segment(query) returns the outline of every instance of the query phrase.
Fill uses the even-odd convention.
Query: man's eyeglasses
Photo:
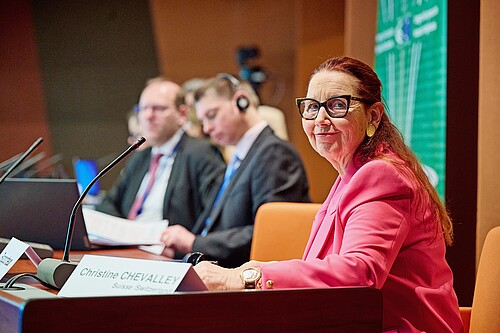
[[[154,113],[161,112],[162,112],[168,109],[169,108],[168,106],[160,105],[141,105],[137,104],[135,105],[134,106],[134,111],[138,113],[146,110],[149,108],[151,108]]]
[[[335,96],[330,98],[325,101],[321,102],[311,98],[297,98],[296,101],[299,112],[302,118],[308,120],[314,120],[317,116],[321,107],[324,107],[328,115],[333,118],[342,118],[346,116],[348,112],[350,106],[351,100],[359,101],[365,103],[372,104],[368,101],[358,97],[354,97],[350,95],[343,95],[341,96]]]

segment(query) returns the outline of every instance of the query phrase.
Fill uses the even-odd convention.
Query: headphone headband
[[[240,82],[237,78],[230,74],[226,73],[221,73],[217,74],[216,78],[221,79],[225,79],[229,81],[232,85],[234,89],[239,89],[240,87]]]
[[[230,74],[226,73],[220,73],[215,77],[218,79],[224,79],[229,81],[233,87],[233,89],[237,90],[241,89],[240,82],[237,78]],[[236,104],[240,112],[245,112],[248,107],[249,107],[250,103],[247,97],[243,96],[241,96],[236,100]]]

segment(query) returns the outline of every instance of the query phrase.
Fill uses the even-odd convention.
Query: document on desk
[[[155,245],[162,244],[160,240],[161,235],[168,225],[168,221],[166,220],[151,222],[136,222],[114,216],[93,210],[84,206],[82,210],[87,231],[90,243],[98,245],[117,246],[148,245]]]

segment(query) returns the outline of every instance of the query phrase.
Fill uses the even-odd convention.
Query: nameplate
[[[19,259],[25,252],[27,256],[33,263],[36,267],[40,263],[41,259],[31,247],[27,244],[13,237],[6,246],[0,255],[0,279],[2,279]]]
[[[57,295],[67,297],[119,296],[172,294],[176,291],[206,291],[206,287],[189,263],[170,261],[161,261],[91,255],[85,255]]]

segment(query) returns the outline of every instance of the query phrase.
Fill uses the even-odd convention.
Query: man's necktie
[[[212,212],[215,207],[217,207],[218,202],[222,196],[226,189],[231,179],[236,172],[241,163],[241,161],[235,154],[233,158],[226,169],[224,179],[222,185],[219,190],[215,199],[211,212]],[[208,233],[208,229],[212,223],[210,213],[205,222],[205,226],[201,233],[202,236],[204,236]]]
[[[128,215],[128,219],[134,220],[142,211],[142,207],[153,186],[155,179],[156,174],[159,164],[159,162],[163,154],[156,154],[152,156],[148,172],[150,176],[147,186],[142,196],[136,198],[130,210]]]

